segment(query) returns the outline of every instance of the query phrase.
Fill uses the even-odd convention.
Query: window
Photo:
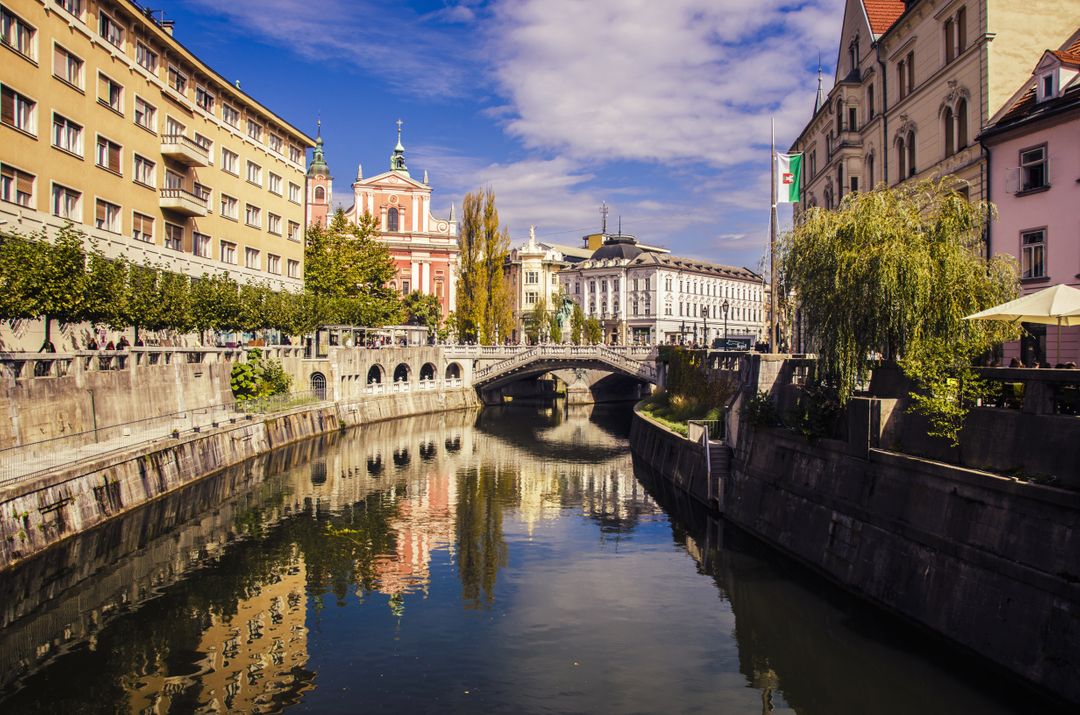
[[[96,199],[96,216],[95,225],[99,229],[119,234],[121,231],[120,219],[121,213],[121,207],[101,199]]]
[[[121,146],[103,137],[98,136],[96,147],[96,164],[100,167],[117,174],[121,174]]]
[[[165,177],[165,187],[169,189],[183,189],[183,176],[175,171],[166,168]]]
[[[280,196],[282,193],[282,177],[271,172],[268,172],[268,188],[270,192]]]
[[[1041,90],[1041,100],[1053,99],[1055,95],[1055,76],[1053,72],[1050,72],[1042,77],[1040,86]]]
[[[79,58],[59,45],[54,45],[54,65],[53,70],[54,76],[70,85],[81,89],[83,85],[83,75],[84,62]]]
[[[402,293],[407,295],[410,291],[410,280],[402,280]]]
[[[238,202],[235,198],[222,194],[221,195],[221,216],[235,220],[238,220]]]
[[[196,132],[194,135],[194,142],[206,151],[208,157],[211,162],[213,161],[213,141],[209,138]]]
[[[74,16],[81,18],[83,10],[83,0],[56,0],[56,4]]]
[[[1045,145],[1028,149],[1020,152],[1021,191],[1030,191],[1048,187],[1047,154]]]
[[[535,285],[539,283],[539,276],[538,272],[534,271],[529,271],[525,273],[525,283],[529,285]]]
[[[0,27],[2,27],[2,43],[9,47],[25,57],[32,60],[36,59],[36,54],[34,41],[36,36],[36,30],[21,18],[14,14],[5,7],[0,7]]]
[[[179,251],[183,251],[183,236],[184,230],[181,225],[165,223],[165,247],[171,250]]]
[[[254,120],[248,119],[247,122],[247,134],[252,140],[261,142],[262,132],[262,126]]]
[[[956,152],[954,113],[951,108],[946,107],[942,115],[944,127],[945,156],[950,156]]]
[[[262,171],[261,167],[253,162],[249,161],[247,163],[247,181],[257,185],[262,186]]]
[[[222,149],[222,169],[225,171],[234,175],[238,175],[238,154],[235,153],[227,149]]]
[[[167,116],[165,132],[166,136],[175,137],[184,136],[187,127],[170,116]]]
[[[80,212],[80,207],[81,193],[72,189],[59,185],[54,184],[52,188],[52,213],[58,217],[75,221],[81,221]]]
[[[272,150],[280,155],[282,153],[283,145],[283,141],[281,137],[275,134],[271,133],[269,136],[269,145]]]
[[[170,65],[168,69],[168,86],[181,95],[185,94],[188,80],[186,75],[174,66]]]
[[[525,305],[536,305],[538,296],[536,292],[530,291],[525,293]]]
[[[277,235],[281,236],[281,217],[272,213],[268,213],[268,219],[267,228],[268,232]]]
[[[236,264],[237,259],[236,244],[228,241],[220,241],[220,260],[225,263],[230,264]]]
[[[156,132],[156,108],[141,98],[136,96],[134,104],[134,122],[138,125],[153,132]]]
[[[201,233],[193,232],[192,253],[197,256],[204,258],[210,258],[211,252],[211,241],[210,236]]]
[[[1039,229],[1021,233],[1021,279],[1046,277],[1045,264],[1045,229]]]
[[[869,187],[874,187],[874,169],[875,159],[873,154],[867,155],[866,164],[866,173]]]
[[[962,53],[966,48],[967,41],[966,24],[966,7],[961,7],[957,12],[956,18],[957,38],[956,44],[957,46],[957,54]]]
[[[291,259],[287,259],[287,273],[288,277],[294,279],[299,278],[300,268],[299,261]]]
[[[260,254],[259,250],[249,247],[245,249],[245,267],[257,270],[261,268]]]
[[[261,209],[258,207],[250,204],[246,204],[245,221],[247,225],[258,228],[261,227]]]
[[[32,207],[34,176],[3,163],[0,167],[0,197],[3,201],[12,203],[28,208]]]
[[[867,86],[867,97],[868,119],[872,119],[875,115],[876,111],[875,106],[875,97],[874,86],[872,83]]]
[[[950,17],[945,21],[943,29],[945,38],[945,62],[950,64],[956,56],[955,33],[956,31],[954,19]]]
[[[321,186],[317,186],[314,190],[314,201],[321,202],[325,201],[325,189]]]
[[[142,42],[137,42],[136,47],[136,62],[153,75],[157,73],[159,59],[158,54],[152,50]]]
[[[83,127],[60,115],[53,114],[53,133],[52,142],[54,146],[68,152],[82,156],[83,149],[82,138]]]
[[[154,218],[138,213],[133,213],[132,228],[132,235],[135,240],[143,242],[152,243],[154,238]],[[167,234],[170,225],[166,223],[166,230]]]
[[[398,232],[399,228],[399,216],[397,208],[390,208],[387,214],[387,232]]]
[[[914,54],[912,50],[907,56],[906,68],[907,74],[907,91],[909,94],[914,91],[915,84],[914,67]]]
[[[859,189],[859,178],[854,176],[849,177],[849,182],[850,192],[857,192]]]
[[[231,106],[223,103],[222,108],[222,118],[226,123],[235,128],[239,127],[240,119],[240,112]]]
[[[302,163],[302,153],[299,147],[294,145],[290,144],[289,149],[289,155],[290,159],[293,163],[298,164]]]
[[[135,153],[133,163],[133,180],[137,183],[152,187],[156,184],[156,163]]]
[[[852,106],[848,108],[848,118],[847,131],[856,131],[858,123],[857,118],[857,107]]]
[[[906,95],[906,73],[905,66],[906,60],[900,60],[897,64],[897,86],[900,100],[904,99]]]
[[[299,241],[300,239],[299,233],[300,227],[299,223],[290,221],[288,223],[288,232],[287,236],[288,240],[293,241]]]
[[[296,184],[290,182],[289,187],[289,201],[299,204],[300,202],[300,186]]]
[[[214,112],[215,100],[214,95],[204,88],[200,86],[196,86],[196,104],[205,111],[211,114]]]
[[[2,123],[28,133],[36,133],[36,103],[7,86],[3,86],[0,92],[0,119]]]
[[[193,182],[193,193],[201,198],[209,207],[211,192],[211,188],[197,182]]]
[[[122,49],[124,31],[121,25],[103,12],[99,12],[99,33],[101,37],[111,44]]]
[[[279,256],[272,254],[267,254],[267,272],[280,276],[281,270],[280,264],[281,260]]]
[[[967,146],[968,142],[968,136],[967,103],[966,99],[961,99],[957,102],[956,111],[956,146],[957,150],[961,149]]]
[[[104,75],[99,73],[99,81],[98,94],[99,102],[109,107],[118,113],[123,114],[123,86]]]

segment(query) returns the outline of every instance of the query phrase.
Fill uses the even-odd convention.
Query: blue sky
[[[778,147],[786,148],[809,118],[816,89],[816,65],[821,51],[830,84],[844,0],[502,0],[370,2],[366,0],[172,0],[154,5],[176,21],[176,36],[209,64],[292,123],[314,135],[316,117],[320,117],[338,200],[348,203],[358,162],[368,176],[387,170],[398,117],[405,121],[404,139],[410,171],[418,178],[429,171],[435,212],[442,215],[468,191],[491,185],[515,245],[525,240],[531,223],[541,238],[577,246],[581,235],[599,229],[601,200],[611,206],[611,219],[644,242],[666,246],[681,255],[754,268],[767,249],[769,182],[769,121],[775,116]],[[790,221],[790,207],[781,206],[781,222]]]

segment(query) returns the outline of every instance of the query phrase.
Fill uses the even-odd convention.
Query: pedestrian
[[[119,340],[117,344],[117,350],[126,350],[130,345],[126,337],[126,335],[122,335]]]
[[[86,349],[91,351],[95,351],[99,349],[98,344],[95,338],[91,336],[88,341],[86,345]]]

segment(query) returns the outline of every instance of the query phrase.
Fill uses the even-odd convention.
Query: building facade
[[[192,276],[225,271],[240,282],[265,282],[277,289],[297,291],[303,287],[304,180],[306,151],[314,141],[214,71],[172,36],[172,24],[155,20],[150,13],[129,0],[4,0],[0,76],[3,112],[0,127],[0,223],[5,231],[27,234],[44,229],[51,233],[70,222],[93,238],[107,256],[152,263]]]
[[[558,273],[562,290],[582,308],[587,318],[595,318],[601,322],[605,344],[702,343],[712,345],[717,340],[727,340],[748,347],[761,340],[764,333],[764,283],[762,277],[749,269],[724,266],[642,249],[633,236],[608,234],[604,243],[586,260],[568,266]]]
[[[1026,294],[1060,283],[1080,288],[1080,158],[1080,29],[1064,45],[1031,58],[1036,67],[979,138],[988,153],[990,170],[989,195],[1000,211],[990,228],[990,253],[1015,256],[1020,267],[1022,290]],[[1027,363],[1080,363],[1080,326],[1061,329],[1060,359],[1058,355],[1058,332],[1056,326],[1025,325],[1028,335],[1023,341],[1005,345],[1005,359],[1018,358]]]
[[[549,312],[559,310],[560,288],[559,271],[568,265],[561,252],[556,249],[545,247],[536,241],[535,227],[530,227],[530,236],[527,243],[511,250],[504,267],[504,274],[509,287],[515,328],[512,337],[513,342],[521,342],[524,338],[526,321],[537,305],[543,303]]]
[[[411,176],[406,164],[404,147],[401,141],[401,124],[399,120],[397,141],[390,158],[390,170],[368,178],[364,178],[362,166],[358,168],[356,179],[352,185],[353,203],[343,211],[350,221],[358,224],[366,213],[375,218],[379,239],[387,245],[397,269],[390,286],[404,295],[414,291],[438,297],[444,316],[454,310],[459,263],[458,227],[452,206],[448,218],[435,217],[431,212],[431,190],[426,171],[422,182]],[[326,221],[332,205],[332,182],[320,140],[312,163],[315,169],[309,172],[309,196],[312,202],[311,222]]]
[[[1080,22],[1080,4],[1072,0],[895,0],[847,0],[833,86],[826,96],[820,84],[813,116],[790,150],[805,153],[801,202],[795,206],[796,214],[811,206],[836,208],[845,194],[881,184],[893,186],[910,179],[955,175],[958,189],[974,199],[987,198],[986,161],[975,137],[1027,76],[1029,69],[1022,58],[1036,56],[1046,47],[1057,47]]]

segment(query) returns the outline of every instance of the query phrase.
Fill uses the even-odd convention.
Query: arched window
[[[396,366],[393,377],[395,383],[398,382],[407,382],[409,379],[409,366],[405,363],[401,363]]]
[[[315,200],[320,202],[325,200],[325,191],[324,187],[319,186],[315,188],[314,194]]]
[[[898,169],[898,181],[902,181],[907,175],[907,158],[906,141],[904,137],[900,137],[897,141],[896,145],[897,149]]]
[[[836,105],[836,127],[837,137],[843,130],[843,104],[842,100],[838,99]]]
[[[367,376],[367,384],[381,384],[382,380],[383,371],[380,365],[376,364],[370,367]]]
[[[947,157],[955,153],[956,147],[955,125],[953,112],[951,108],[946,107],[942,115],[943,119],[944,127],[945,155]]]
[[[387,232],[399,232],[399,214],[397,208],[389,208],[387,215]]]
[[[968,121],[967,117],[968,111],[966,99],[961,98],[957,103],[956,108],[956,146],[957,150],[961,149],[967,146],[968,142]]]
[[[310,388],[316,399],[324,400],[326,396],[326,378],[321,372],[313,372],[310,377]]]
[[[908,155],[907,159],[908,167],[908,176],[915,176],[916,172],[916,158],[915,137],[914,130],[909,130],[907,137],[907,151]]]
[[[421,368],[420,373],[420,381],[431,381],[435,379],[435,366],[431,363],[424,363]]]
[[[445,373],[446,379],[460,379],[461,375],[461,366],[457,363],[450,363],[447,367]]]
[[[866,163],[867,190],[871,190],[875,187],[874,172],[874,162],[875,160],[873,152],[867,156]]]

